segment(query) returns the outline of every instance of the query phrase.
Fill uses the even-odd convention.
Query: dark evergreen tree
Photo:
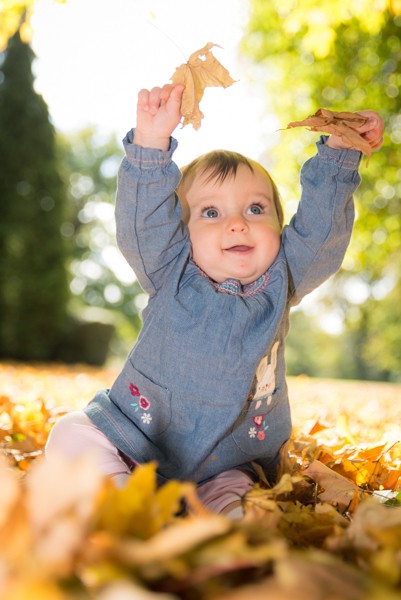
[[[18,31],[9,41],[8,46],[1,56],[0,77],[0,319],[0,358],[47,360],[53,358],[54,349],[60,342],[66,318],[66,309],[69,293],[65,261],[66,257],[65,244],[62,234],[65,204],[64,186],[58,171],[56,151],[55,132],[50,120],[47,106],[43,99],[34,89],[34,80],[32,69],[34,54],[28,43],[23,42]]]

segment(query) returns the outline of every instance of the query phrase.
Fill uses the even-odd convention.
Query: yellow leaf
[[[133,535],[142,539],[146,539],[157,532],[166,525],[172,522],[180,507],[180,499],[186,496],[188,489],[188,484],[172,480],[161,487],[157,488],[156,465],[152,462],[136,467],[124,488],[120,489],[110,486],[105,492],[97,511],[97,529],[103,529],[117,535]]]
[[[178,67],[171,78],[172,84],[184,84],[185,88],[182,100],[181,108],[181,112],[184,119],[182,125],[192,124],[195,130],[199,129],[201,125],[201,120],[204,116],[200,109],[199,104],[203,97],[204,91],[206,87],[227,87],[233,84],[235,80],[231,78],[230,74],[212,54],[211,48],[219,45],[209,42],[202,48],[191,54],[188,62]]]

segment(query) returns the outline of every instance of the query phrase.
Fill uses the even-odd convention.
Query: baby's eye
[[[208,218],[217,218],[219,215],[218,210],[212,207],[211,207],[204,209],[202,212],[202,216]]]
[[[256,215],[263,214],[263,207],[258,204],[253,204],[247,209],[248,214],[254,214]]]

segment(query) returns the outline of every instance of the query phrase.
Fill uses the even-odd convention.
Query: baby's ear
[[[257,369],[256,373],[256,377],[258,380],[259,381],[263,375],[266,370],[268,363],[268,357],[266,356],[264,356],[260,362]]]

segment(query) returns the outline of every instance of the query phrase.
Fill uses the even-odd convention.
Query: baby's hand
[[[181,102],[184,89],[184,85],[177,85],[167,84],[161,88],[156,86],[150,90],[143,89],[138,93],[137,114],[137,123],[134,138],[134,143],[141,146],[146,147],[157,148],[161,150],[168,150],[170,142],[170,136],[181,120]]]
[[[377,112],[370,110],[359,111],[360,114],[368,119],[365,124],[355,130],[369,143],[372,151],[377,150],[381,147],[383,141],[383,120]],[[337,149],[346,148],[352,148],[352,146],[340,137],[335,135],[331,135],[326,143],[329,147]]]

